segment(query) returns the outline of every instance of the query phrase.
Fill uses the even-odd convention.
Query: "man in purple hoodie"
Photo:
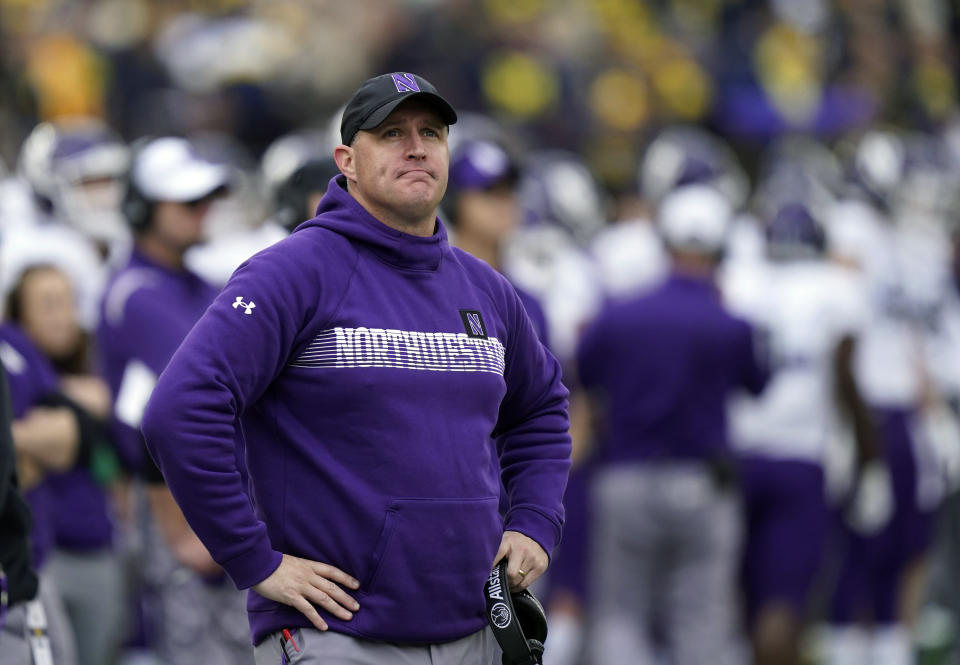
[[[501,657],[485,621],[482,587],[494,562],[507,557],[510,586],[524,589],[543,573],[562,527],[562,499],[570,457],[566,397],[558,363],[540,343],[514,289],[489,266],[450,245],[436,212],[448,179],[447,133],[457,114],[429,82],[416,75],[395,72],[367,80],[346,106],[335,156],[341,174],[334,178],[313,219],[242,265],[184,341],[156,385],[141,426],[148,446],[195,532],[240,588],[249,588],[248,609],[257,663],[338,663],[496,663]],[[243,437],[250,485],[245,488],[235,458],[236,439]],[[509,510],[502,519],[498,510],[499,481],[494,455],[509,496]]]
[[[580,380],[595,400],[599,438],[590,485],[591,544],[589,580],[592,610],[587,661],[592,665],[653,665],[666,655],[674,665],[738,664],[736,571],[742,530],[740,504],[728,440],[726,401],[736,391],[762,392],[768,372],[750,326],[724,309],[714,278],[733,212],[723,195],[706,185],[688,185],[672,192],[658,207],[658,228],[672,259],[672,270],[659,285],[631,299],[611,304],[584,333],[577,356]]]

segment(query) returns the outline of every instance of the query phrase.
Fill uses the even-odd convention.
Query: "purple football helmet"
[[[525,163],[520,182],[521,203],[528,223],[547,223],[559,226],[581,245],[585,245],[606,224],[607,216],[605,194],[592,173],[580,156],[574,153],[560,150],[549,150],[533,154]]]
[[[683,186],[697,184],[710,185],[726,197],[734,208],[740,208],[746,200],[748,188],[746,177],[738,159],[731,148],[718,137],[700,127],[692,125],[674,125],[661,130],[647,146],[642,155],[638,169],[638,191],[654,208],[672,191]]]
[[[81,119],[56,123],[42,123],[36,126],[24,141],[19,158],[19,171],[32,188],[39,203],[56,217],[74,226],[93,240],[108,243],[126,235],[127,229],[120,211],[124,180],[129,164],[129,149],[114,131],[99,120]]]

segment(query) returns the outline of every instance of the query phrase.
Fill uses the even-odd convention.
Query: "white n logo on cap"
[[[413,75],[408,73],[396,73],[391,76],[398,92],[420,92],[419,87]]]

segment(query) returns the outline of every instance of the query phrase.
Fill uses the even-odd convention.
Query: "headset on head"
[[[131,153],[130,166],[126,179],[124,195],[121,205],[121,211],[134,232],[141,232],[149,227],[153,216],[154,202],[145,196],[137,184],[134,173],[141,154],[145,148],[153,141],[154,137],[144,137],[133,142],[131,146]]]

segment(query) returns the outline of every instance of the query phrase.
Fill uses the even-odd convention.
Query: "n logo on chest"
[[[483,339],[487,339],[487,331],[480,312],[475,310],[459,310],[466,334],[470,337]]]

